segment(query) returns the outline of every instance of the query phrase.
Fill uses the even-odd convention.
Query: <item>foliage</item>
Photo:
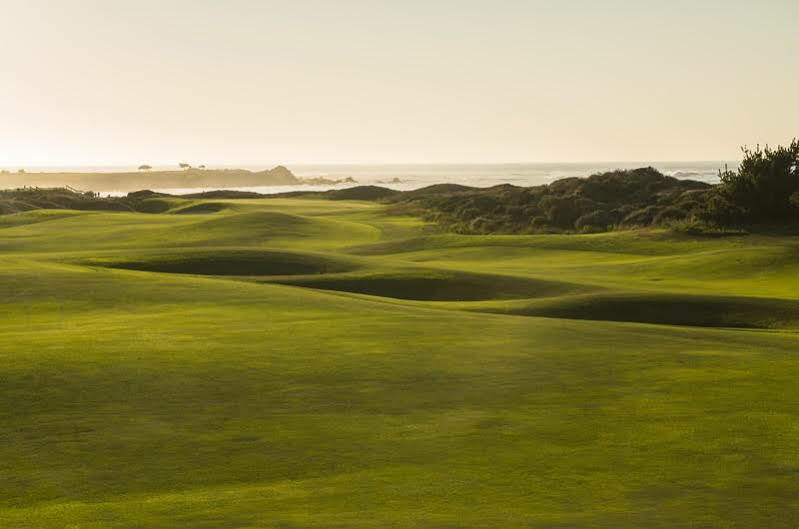
[[[601,232],[621,227],[663,225],[690,217],[699,210],[699,205],[712,187],[708,184],[666,176],[650,167],[631,170],[620,170],[596,174],[586,178],[568,178],[556,181],[548,185],[524,188],[507,185],[496,186],[488,189],[461,188],[451,191],[428,193],[426,188],[389,197],[388,201],[395,204],[396,211],[419,212],[426,218],[440,223],[446,228],[462,233],[524,233],[562,231]]]
[[[708,204],[708,216],[719,220],[724,223],[781,219],[796,215],[799,210],[793,196],[799,189],[799,140],[794,139],[788,147],[779,146],[773,149],[768,146],[751,149],[743,147],[743,160],[736,171],[726,170],[719,172],[721,184],[718,190],[719,196]]]

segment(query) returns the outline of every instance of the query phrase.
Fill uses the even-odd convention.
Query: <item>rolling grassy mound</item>
[[[263,198],[265,195],[255,192],[231,190],[213,190],[211,191],[206,191],[195,193],[180,195],[181,198],[190,199],[242,199]]]
[[[151,213],[155,214],[159,213],[163,213],[171,209],[174,204],[167,199],[155,198],[148,198],[137,203],[135,207],[136,211],[144,213]]]
[[[440,195],[447,195],[453,193],[458,193],[470,191],[477,191],[479,188],[472,187],[458,184],[448,183],[435,184],[409,191],[404,192],[399,195],[394,195],[390,202],[394,202],[402,200],[408,200],[427,197],[432,197]]]
[[[216,213],[230,208],[230,204],[219,202],[202,202],[197,204],[193,204],[176,209],[171,213],[175,214],[205,214]]]
[[[39,210],[21,212],[11,215],[6,215],[0,216],[0,228],[10,228],[54,220],[59,220],[72,217],[86,215],[85,212],[70,210]]]
[[[324,193],[325,197],[336,200],[376,200],[394,196],[401,192],[377,186],[357,186],[351,188],[329,191]]]
[[[277,245],[282,241],[287,245],[293,246],[309,244],[314,247],[316,242],[321,242],[320,246],[337,246],[337,241],[372,240],[376,230],[367,226],[350,224],[343,220],[307,216],[273,211],[256,211],[238,212],[230,215],[196,216],[202,220],[181,226],[171,237],[176,240],[191,241],[192,245],[199,244],[212,246],[221,245],[243,245],[262,244]]]

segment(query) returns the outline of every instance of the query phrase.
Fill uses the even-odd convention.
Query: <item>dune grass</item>
[[[163,213],[35,211],[0,218],[0,527],[50,529],[398,528],[737,527],[794,528],[799,522],[798,442],[799,294],[795,238],[755,236],[702,239],[652,230],[594,235],[470,236],[432,233],[417,219],[390,216],[372,203],[302,199],[226,200],[174,200]]]

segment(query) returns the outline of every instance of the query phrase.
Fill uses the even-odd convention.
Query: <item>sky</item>
[[[737,159],[741,144],[783,144],[799,134],[799,41],[797,0],[668,0],[371,0],[0,0],[0,166],[175,164],[178,160],[215,165],[295,163],[462,163],[714,160]]]

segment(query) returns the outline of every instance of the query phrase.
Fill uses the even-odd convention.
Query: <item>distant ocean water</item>
[[[530,186],[546,184],[558,179],[569,177],[583,177],[603,171],[651,166],[670,176],[713,183],[718,180],[718,171],[727,164],[731,167],[737,166],[737,162],[721,161],[694,161],[690,162],[612,162],[590,163],[536,163],[514,164],[390,164],[386,165],[352,164],[299,164],[287,166],[299,177],[321,177],[338,180],[353,178],[357,183],[332,186],[320,186],[314,185],[241,187],[231,188],[266,193],[277,193],[298,190],[318,190],[339,189],[356,185],[378,185],[400,190],[410,190],[438,183],[455,183],[478,187],[488,187],[500,184],[512,184],[518,186]],[[129,167],[27,167],[27,171],[64,171],[87,172],[122,171],[135,170]],[[197,189],[165,189],[161,190],[178,194],[208,190],[212,188]],[[256,166],[241,165],[232,167],[259,170],[272,167],[268,165]]]

